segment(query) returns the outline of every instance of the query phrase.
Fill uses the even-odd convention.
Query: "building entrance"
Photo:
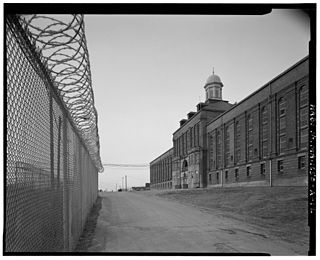
[[[187,189],[188,187],[188,164],[187,160],[184,160],[182,166],[181,174],[182,176],[181,175],[182,183],[182,187],[183,189]]]

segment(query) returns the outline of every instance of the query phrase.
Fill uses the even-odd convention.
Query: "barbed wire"
[[[94,99],[89,58],[85,34],[84,21],[84,16],[79,14],[69,15],[44,15],[36,14],[34,15],[19,15],[18,18],[21,25],[26,32],[31,43],[35,46],[41,57],[42,62],[48,70],[55,86],[71,117],[75,126],[79,132],[88,150],[90,155],[98,170],[102,173],[103,169],[100,157],[100,149],[98,129],[97,124],[97,112],[94,103]]]

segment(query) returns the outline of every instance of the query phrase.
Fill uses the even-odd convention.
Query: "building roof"
[[[213,74],[209,76],[206,82],[206,86],[208,84],[218,83],[222,84],[221,80],[219,76],[215,74]]]
[[[267,83],[265,84],[261,87],[239,102],[236,102],[232,107],[213,119],[208,121],[207,123],[207,127],[209,125],[220,118],[221,118],[232,110],[244,103],[259,92],[263,89],[267,87],[270,87],[271,83],[272,83],[279,79],[290,71],[297,67],[301,64],[309,59],[309,55],[306,56],[287,69],[283,72],[277,76],[275,77]]]
[[[160,159],[162,158],[160,157],[168,157],[173,154],[173,147],[171,148],[165,152],[160,155],[148,164],[150,165],[156,162]]]
[[[214,73],[214,69],[213,68],[212,75],[209,76],[205,84],[205,86],[209,85],[210,84],[217,84],[217,83],[222,85],[223,86],[222,82],[220,78],[217,74]]]

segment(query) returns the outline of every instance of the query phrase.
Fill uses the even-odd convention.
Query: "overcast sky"
[[[308,54],[308,42],[310,38],[309,25],[309,18],[296,10],[274,10],[271,14],[263,16],[233,16],[165,15],[85,15],[86,35],[90,58],[95,105],[98,112],[101,158],[103,163],[132,164],[147,164],[172,147],[172,134],[179,126],[179,122],[191,111],[196,111],[197,103],[205,101],[204,83],[212,73],[213,66],[215,74],[219,75],[224,85],[222,93],[222,98],[232,103],[240,101],[278,75]],[[99,174],[99,188],[111,190],[120,185],[124,175],[128,175],[128,186],[144,185],[149,179],[149,169],[105,167],[104,172]]]

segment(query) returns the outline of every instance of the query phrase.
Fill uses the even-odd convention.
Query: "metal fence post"
[[[67,133],[68,135],[67,126],[67,118],[64,114],[63,119],[63,171],[63,195],[65,204],[63,209],[64,221],[64,227],[63,225],[64,233],[64,239],[65,243],[64,250],[67,251],[71,251],[71,241],[70,234],[71,234],[70,227],[71,229],[70,220],[70,211],[69,206],[70,208],[69,189],[68,169],[69,159],[68,149],[69,147],[68,138]]]
[[[53,98],[51,90],[49,93],[49,109],[50,127],[50,172],[51,188],[52,192],[54,189],[54,141],[53,122]]]

